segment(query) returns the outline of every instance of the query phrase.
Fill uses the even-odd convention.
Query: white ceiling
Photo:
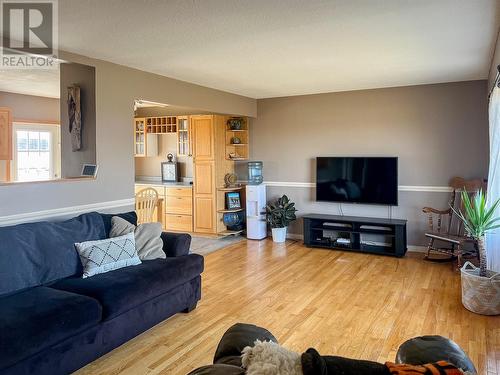
[[[0,70],[0,91],[17,93],[21,94],[55,98],[59,98],[60,94],[60,74],[59,69],[41,70],[30,70],[12,69],[10,70]]]
[[[60,49],[72,52],[255,98],[468,80],[486,79],[499,25],[499,0],[201,0],[65,0],[59,2]]]

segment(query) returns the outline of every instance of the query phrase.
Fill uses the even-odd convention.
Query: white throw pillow
[[[146,223],[138,225],[137,227],[122,218],[117,216],[112,216],[111,223],[110,238],[123,235],[129,233],[134,233],[136,246],[139,259],[144,260],[149,260],[161,258],[166,258],[166,254],[163,250],[163,242],[161,238],[162,226],[160,222],[152,223]]]
[[[136,248],[134,235],[131,233],[121,236],[102,240],[82,242],[74,244],[83,266],[83,278],[125,267],[142,263],[138,256]]]

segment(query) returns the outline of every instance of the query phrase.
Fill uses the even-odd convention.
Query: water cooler
[[[247,216],[246,218],[247,228],[246,235],[248,239],[254,239],[259,240],[267,237],[267,229],[265,209],[266,209],[266,184],[260,184],[258,185],[246,185],[246,212]]]

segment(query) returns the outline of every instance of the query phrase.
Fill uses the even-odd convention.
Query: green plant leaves
[[[488,209],[486,206],[486,196],[481,189],[471,198],[464,187],[464,189],[461,194],[462,203],[464,208],[464,212],[452,208],[455,213],[461,219],[468,234],[472,237],[476,239],[484,236],[487,231],[500,228],[500,224],[496,224],[500,219],[500,217],[494,218],[494,214],[500,203],[500,199],[496,200]]]
[[[297,219],[295,213],[297,210],[295,207],[295,203],[291,202],[289,198],[285,194],[281,197],[274,203],[269,203],[266,207],[266,221],[270,224],[271,228],[281,228],[286,227],[293,221]]]

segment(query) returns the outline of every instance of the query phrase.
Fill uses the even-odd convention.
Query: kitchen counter
[[[187,182],[170,182],[154,181],[148,180],[150,181],[140,180],[136,180],[134,185],[142,185],[155,186],[176,187],[192,188],[193,185]]]

